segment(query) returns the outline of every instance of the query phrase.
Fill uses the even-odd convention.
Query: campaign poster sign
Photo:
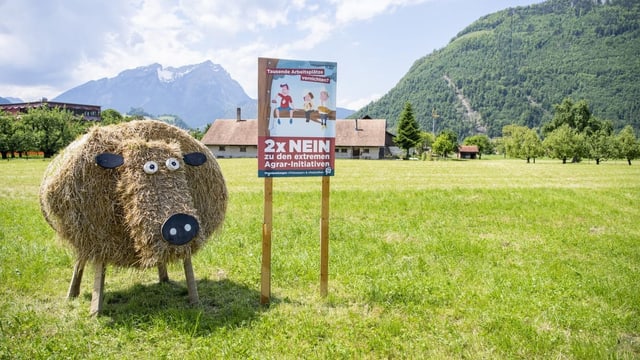
[[[258,177],[330,176],[334,176],[335,152],[337,62],[307,61],[266,58],[259,58],[258,65]]]

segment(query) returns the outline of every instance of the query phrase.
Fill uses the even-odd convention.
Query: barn
[[[474,159],[478,158],[479,152],[478,146],[476,145],[460,145],[458,148],[457,158],[462,159]]]

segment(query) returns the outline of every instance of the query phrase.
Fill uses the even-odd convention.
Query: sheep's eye
[[[178,160],[174,158],[170,158],[166,160],[166,166],[169,170],[174,171],[180,168],[180,164]]]
[[[152,161],[149,161],[145,163],[143,167],[144,171],[148,174],[153,174],[157,172],[158,170],[158,166],[156,162]]]

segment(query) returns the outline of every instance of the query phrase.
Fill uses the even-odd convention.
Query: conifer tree
[[[421,136],[418,123],[414,116],[412,107],[410,103],[406,102],[404,107],[400,115],[398,123],[398,132],[394,139],[395,144],[399,146],[402,149],[406,150],[406,158],[409,159],[409,150],[421,142]]]

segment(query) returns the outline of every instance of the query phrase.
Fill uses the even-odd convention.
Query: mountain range
[[[472,134],[485,133],[492,137],[501,136],[503,125],[516,124],[536,128],[550,121],[553,116],[554,104],[559,104],[567,97],[575,101],[586,100],[593,115],[604,120],[611,120],[616,131],[629,123],[640,133],[640,0],[550,0],[539,4],[508,9],[482,17],[457,34],[447,46],[417,60],[395,87],[378,100],[370,103],[355,113],[352,117],[387,118],[389,128],[394,128],[406,102],[411,103],[415,116],[423,130],[439,132],[444,129],[452,129],[460,139]]]
[[[114,109],[122,113],[143,109],[146,112],[157,116],[166,114],[177,115],[191,127],[196,128],[201,127],[219,118],[236,117],[236,107],[241,107],[247,115],[257,112],[256,101],[248,96],[238,82],[234,80],[226,70],[209,60],[199,64],[176,67],[163,67],[160,63],[123,71],[115,77],[91,81],[71,89],[54,98],[54,101],[100,105],[104,109]]]
[[[22,100],[18,98],[8,97],[0,97],[0,104],[4,104],[17,103],[23,102]]]

